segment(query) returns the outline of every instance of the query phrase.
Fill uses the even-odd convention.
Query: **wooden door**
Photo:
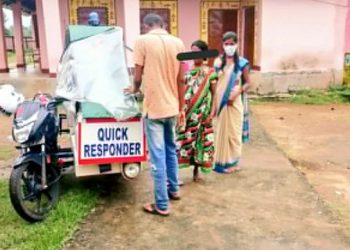
[[[208,45],[210,49],[218,49],[221,53],[223,52],[222,43],[222,37],[225,32],[229,31],[233,31],[237,33],[238,29],[238,10],[234,9],[210,9],[208,12]],[[212,65],[214,59],[209,59],[209,65]]]
[[[243,54],[245,58],[247,58],[252,66],[254,65],[254,57],[255,37],[255,7],[248,7],[244,9],[244,37],[243,44],[244,42],[243,50]]]
[[[163,18],[164,26],[166,27],[164,27],[170,34],[170,9],[156,8],[144,8],[140,9],[140,20],[141,34],[143,34],[145,33],[145,29],[143,25],[143,20],[146,15],[150,13],[158,14],[159,15]]]

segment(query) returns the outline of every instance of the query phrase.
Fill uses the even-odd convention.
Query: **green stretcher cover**
[[[98,103],[91,102],[85,101],[87,102],[81,102],[80,106],[81,104],[82,115],[84,119],[89,118],[114,118],[113,115],[100,104]]]
[[[107,26],[97,26],[79,25],[69,25],[66,30],[65,39],[65,48],[67,48],[68,47],[70,43],[98,34],[102,33],[109,30],[113,29],[113,27]]]
[[[108,110],[103,107],[103,105],[93,102],[85,101],[80,103],[81,107],[82,115],[83,119],[92,118],[115,118]],[[143,114],[139,113],[134,117],[140,118],[143,116],[141,115]]]

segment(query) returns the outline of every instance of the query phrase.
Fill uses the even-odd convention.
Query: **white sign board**
[[[145,145],[145,139],[142,120],[135,120],[123,122],[102,122],[95,118],[94,122],[79,123],[78,133],[79,160],[79,164],[102,164],[130,162],[140,162],[146,160]]]

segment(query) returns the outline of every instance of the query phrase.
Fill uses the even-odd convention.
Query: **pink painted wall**
[[[59,6],[61,21],[61,28],[62,38],[64,41],[65,33],[66,29],[69,24],[69,5],[68,0],[60,0],[59,2]]]
[[[126,46],[133,48],[136,40],[139,37],[140,33],[140,4],[139,0],[123,0],[124,24],[124,41]],[[128,67],[133,67],[134,65],[132,52],[131,52],[127,50],[126,52],[127,62]],[[132,10],[134,11],[129,11]]]
[[[343,67],[344,35],[346,15],[348,11],[347,4],[348,0],[330,0],[326,1],[296,0],[263,0],[261,6],[262,6],[261,46],[261,70],[267,72],[267,71],[290,70],[309,70],[332,69],[341,70]]]
[[[59,4],[59,0],[42,0],[43,11],[45,23],[46,41],[48,56],[49,71],[50,75],[54,76],[56,74],[57,68],[58,63],[63,50],[63,45],[62,32],[60,18]]]
[[[2,6],[2,1],[0,1],[0,72],[7,71],[8,69],[6,52],[4,34],[4,18]]]
[[[255,47],[254,62],[251,64],[254,65],[261,67],[261,62],[262,50],[261,46],[262,36],[262,20],[263,22],[262,15],[262,1],[264,0],[259,0],[261,1],[257,1],[257,9],[255,13],[257,21],[256,30]]]
[[[350,53],[350,0],[348,0],[347,6],[348,5],[346,21],[345,30],[345,39],[344,52],[346,52]]]
[[[121,27],[124,28],[125,28],[125,24],[124,9],[124,0],[115,0],[115,10],[117,23],[116,25]]]
[[[48,64],[47,46],[46,43],[46,36],[45,29],[43,11],[42,4],[42,0],[36,0],[36,9],[37,17],[39,38],[40,48],[39,47],[40,53],[40,66],[42,71],[44,72],[48,72],[49,65]]]
[[[21,3],[22,2],[18,1],[17,2],[11,5],[11,7],[13,11],[14,32],[14,36],[15,42],[14,40],[15,47],[16,59],[17,67],[24,67],[24,54],[22,41],[23,41],[22,19]]]
[[[200,4],[201,0],[178,0],[178,35],[183,41],[186,47],[186,49],[190,49],[190,47],[193,41],[200,39]]]
[[[178,0],[178,35],[184,42],[187,49],[189,49],[192,42],[200,38],[200,4],[201,0]],[[117,25],[122,27],[125,31],[125,35],[130,36],[128,32],[135,33],[131,36],[137,36],[134,29],[139,30],[138,19],[139,21],[139,13],[137,6],[139,6],[139,0],[115,0],[115,4],[117,19]],[[134,45],[129,43],[128,45],[132,47]],[[191,17],[191,21],[189,23],[189,17]],[[132,15],[132,17],[130,18],[127,17]],[[135,40],[135,37],[132,39]]]

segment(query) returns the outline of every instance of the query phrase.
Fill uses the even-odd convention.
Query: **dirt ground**
[[[11,169],[11,164],[12,160],[17,154],[16,150],[11,150],[15,148],[15,144],[12,139],[11,131],[12,121],[12,117],[8,117],[1,114],[0,115],[0,147],[3,151],[4,150],[9,152],[7,153],[0,158],[0,178],[6,178],[9,176]]]
[[[231,175],[206,174],[204,184],[191,183],[191,171],[181,170],[181,177],[186,182],[182,190],[182,201],[172,202],[172,214],[168,219],[146,214],[141,210],[141,204],[152,200],[152,188],[150,174],[146,170],[137,181],[130,183],[120,180],[111,187],[109,195],[102,199],[100,204],[64,249],[213,249],[234,249],[275,250],[350,249],[350,238],[346,236],[346,230],[342,218],[324,198],[322,190],[313,187],[313,182],[306,178],[299,169],[294,167],[286,156],[291,152],[296,152],[296,157],[300,153],[303,158],[294,158],[302,163],[307,149],[313,153],[318,145],[321,156],[315,159],[321,159],[325,151],[318,143],[311,148],[304,138],[309,136],[310,132],[304,128],[303,124],[315,127],[318,121],[311,114],[323,117],[319,112],[323,110],[328,114],[328,108],[313,106],[315,112],[306,107],[297,107],[279,104],[252,107],[254,116],[252,121],[253,135],[252,142],[245,147],[242,164],[243,170],[237,174]],[[293,134],[287,129],[291,125],[295,139],[280,147],[279,141],[283,142]],[[337,108],[331,114],[342,114],[349,110],[347,106]],[[297,121],[289,117],[294,113],[301,114],[306,121]],[[316,135],[331,132],[326,125],[323,130],[312,130]],[[347,161],[344,157],[341,165],[345,171]],[[328,180],[320,179],[322,185],[329,185]],[[331,139],[335,152],[336,143]],[[284,120],[285,126],[279,125]],[[340,189],[344,198],[346,194]],[[339,152],[344,145],[340,144]],[[331,156],[333,160],[339,158]],[[266,116],[269,121],[265,123]],[[334,130],[334,136],[338,135]],[[280,149],[286,149],[285,153]],[[307,159],[313,159],[314,155]],[[333,119],[322,119],[329,121]]]
[[[256,115],[260,123],[271,138],[276,142],[278,146],[294,164],[306,177],[308,181],[320,196],[342,221],[346,228],[346,234],[350,237],[350,155],[349,151],[350,145],[350,105],[323,105],[319,106],[309,105],[292,105],[270,104],[253,106],[253,111]]]
[[[149,171],[145,170],[137,181],[128,182],[119,177],[111,182],[96,208],[63,249],[197,249],[278,250],[341,250],[350,249],[349,219],[350,205],[349,201],[350,193],[350,155],[346,153],[350,143],[350,105],[322,106],[288,105],[288,104],[258,104],[252,107],[252,141],[244,147],[241,172],[232,175],[208,174],[204,176],[205,182],[201,184],[191,182],[191,170],[181,170],[180,174],[185,183],[182,189],[182,200],[171,203],[172,213],[168,219],[146,214],[141,210],[141,205],[152,200],[152,185]],[[1,127],[0,146],[9,144],[8,137],[10,120],[1,118]],[[8,163],[0,162],[0,174],[4,169]]]

